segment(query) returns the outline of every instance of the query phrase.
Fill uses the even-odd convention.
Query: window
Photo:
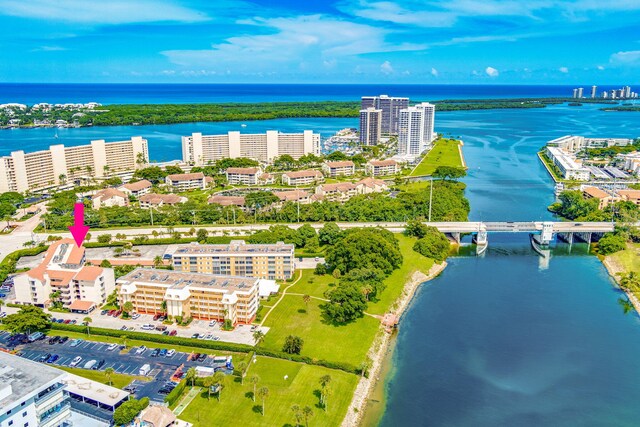
[[[12,426],[13,424],[13,420],[11,420],[8,422],[8,426]]]
[[[27,411],[24,411],[22,414],[23,417],[26,417],[27,415]]]

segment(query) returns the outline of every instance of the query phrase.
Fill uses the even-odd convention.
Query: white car
[[[217,323],[216,320],[211,320],[209,324],[210,327],[214,327]]]
[[[154,326],[150,324],[145,324],[141,326],[141,329],[144,330],[153,330],[154,328]]]
[[[84,365],[84,369],[89,369],[93,368],[94,364],[95,366],[97,362],[98,361],[94,359],[89,361]]]
[[[213,335],[211,334],[207,334],[204,338],[205,340],[209,340],[211,339]]]
[[[134,320],[138,319],[140,316],[141,315],[137,313],[133,313],[135,314],[132,314],[131,318]]]
[[[139,349],[136,350],[136,354],[142,354],[145,350],[146,352],[147,347],[143,345],[137,348]]]
[[[112,351],[118,347],[118,344],[114,343],[110,345],[107,348],[108,351]]]
[[[77,355],[72,361],[69,366],[71,367],[75,367],[83,360],[82,357],[78,356]]]
[[[7,313],[5,312],[1,312],[0,314],[0,318],[3,318],[7,316]]]
[[[171,357],[177,352],[173,349],[171,349],[167,352],[166,357]]]

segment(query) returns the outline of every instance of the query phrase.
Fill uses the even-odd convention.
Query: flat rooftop
[[[181,272],[168,270],[139,268],[124,276],[118,279],[116,283],[131,283],[164,285],[169,289],[183,289],[189,287],[195,287],[217,289],[227,291],[246,291],[256,285],[259,279],[243,277],[214,275],[203,273]]]
[[[294,244],[287,244],[280,242],[273,244],[248,244],[241,240],[235,240],[227,244],[197,244],[179,245],[173,256],[188,255],[221,254],[243,254],[250,255],[276,253],[285,254],[293,252],[294,248]]]
[[[0,401],[0,413],[5,413],[11,407],[22,402],[25,398],[30,396],[33,392],[42,388],[51,383],[62,380],[66,373],[62,371],[48,366],[44,364],[35,362],[4,352],[0,352],[0,396],[3,396]],[[10,387],[10,393],[7,397],[5,393],[9,391],[7,387]]]

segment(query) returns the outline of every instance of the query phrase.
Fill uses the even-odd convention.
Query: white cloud
[[[485,69],[485,73],[489,76],[492,77],[496,77],[499,75],[499,71],[495,68],[489,66]]]
[[[225,63],[253,69],[260,67],[265,69],[274,68],[282,69],[282,63],[302,60],[314,66],[324,66],[326,61],[334,61],[340,58],[369,53],[414,50],[423,50],[424,45],[405,43],[393,44],[386,41],[387,30],[377,27],[347,21],[324,15],[305,15],[307,16],[268,18],[255,18],[251,20],[243,20],[242,24],[263,27],[270,34],[247,35],[229,38],[221,43],[212,45],[211,49],[199,50],[172,50],[161,52],[174,63],[186,66],[206,67]]]
[[[124,24],[128,23],[168,21],[173,22],[195,22],[209,19],[206,15],[198,11],[174,4],[167,0],[138,0],[134,1],[120,0],[107,0],[97,1],[85,0],[81,1],[71,0],[32,0],[28,1],[16,0],[0,0],[0,15],[4,15],[28,18],[92,24]]]
[[[558,69],[561,73],[568,73],[569,71],[569,69],[568,68],[563,66]]]
[[[384,74],[388,75],[394,73],[394,70],[390,62],[389,61],[385,61],[381,64],[380,69],[380,71]]]
[[[436,69],[432,67],[430,72],[432,76],[437,77],[439,76],[439,71]]]
[[[615,53],[610,56],[610,63],[622,65],[627,65],[631,64],[640,63],[640,49],[635,51],[622,51]]]

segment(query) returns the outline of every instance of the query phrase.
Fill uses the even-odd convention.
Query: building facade
[[[152,183],[145,179],[139,181],[125,184],[117,188],[124,193],[138,198],[141,196],[150,192],[152,187]]]
[[[384,134],[398,134],[399,126],[400,111],[409,107],[409,98],[403,97],[390,97],[387,95],[381,95],[379,96],[368,96],[362,97],[361,104],[361,109],[364,110],[371,108],[381,110],[381,132]]]
[[[400,170],[398,163],[395,160],[389,159],[385,160],[372,160],[365,164],[365,170],[367,175],[374,176],[386,176],[393,175],[397,174]]]
[[[0,158],[0,192],[14,191],[22,192],[56,186],[85,177],[103,178],[121,172],[132,171],[146,165],[149,161],[147,141],[139,136],[126,141],[108,142],[101,140],[92,141],[89,145],[66,147],[62,145],[53,145],[47,150],[26,153],[20,150]]]
[[[254,320],[258,307],[258,278],[224,276],[199,273],[139,268],[117,280],[117,290],[118,300],[121,305],[130,301],[137,313],[166,313],[170,316],[192,317],[198,319],[223,321],[228,319],[234,324],[240,323],[249,324]]]
[[[71,409],[69,397],[65,391],[66,387],[63,381],[66,375],[64,371],[14,355],[0,351],[0,427],[70,427]]]
[[[92,201],[93,209],[99,209],[102,207],[125,206],[129,206],[129,199],[127,194],[114,188],[106,188],[95,193],[92,197]]]
[[[360,111],[360,131],[359,140],[361,145],[377,145],[380,141],[382,130],[381,126],[382,122],[382,110],[371,107]]]
[[[355,164],[351,161],[336,161],[334,162],[325,162],[322,166],[322,170],[325,175],[330,177],[347,176],[351,176],[355,174]]]
[[[282,184],[290,186],[297,186],[308,185],[324,181],[324,176],[320,171],[314,170],[303,170],[301,171],[285,172],[282,176]]]
[[[92,302],[96,307],[106,302],[107,297],[115,288],[114,274],[113,269],[84,265],[86,260],[84,247],[77,247],[73,239],[66,238],[53,243],[46,252],[44,260],[36,267],[15,277],[16,302],[44,307],[52,304],[50,295],[55,292],[59,292],[59,300],[63,306],[68,308],[76,301]]]
[[[180,245],[172,255],[172,263],[175,271],[202,273],[227,276],[237,276],[277,280],[286,280],[292,278],[295,272],[294,259],[294,245],[280,242],[273,244],[248,244],[241,240],[235,240],[227,244],[212,244],[202,245],[196,244]]]
[[[206,185],[205,175],[201,172],[194,173],[172,174],[167,176],[165,179],[166,184],[170,187],[175,191],[180,192],[192,190],[200,190],[205,189]]]
[[[238,167],[228,168],[225,172],[226,177],[229,184],[234,185],[259,185],[259,179],[262,174],[262,169],[258,167],[248,167],[244,168]]]
[[[418,156],[430,147],[436,136],[434,132],[435,114],[435,105],[427,103],[422,103],[407,108],[400,111],[400,122],[398,134],[398,151],[400,155]]]
[[[301,133],[281,133],[277,131],[268,131],[263,134],[242,134],[237,131],[232,131],[227,134],[217,135],[204,135],[197,133],[182,138],[183,162],[200,166],[225,158],[234,158],[245,157],[264,162],[270,162],[276,157],[286,154],[291,155],[295,160],[307,154],[320,154],[320,134],[307,129]]]
[[[185,203],[187,200],[187,198],[173,194],[163,194],[149,193],[139,197],[139,201],[140,207],[145,209],[152,208],[156,208],[164,206],[174,206],[181,203]]]

